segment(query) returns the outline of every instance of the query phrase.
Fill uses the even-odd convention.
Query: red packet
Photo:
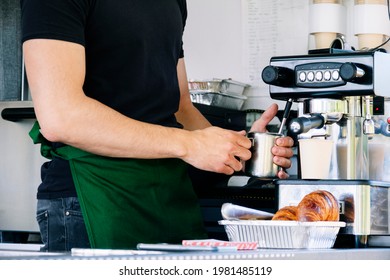
[[[202,246],[211,247],[236,247],[238,251],[239,250],[256,250],[258,245],[257,242],[235,242],[227,241],[212,239],[202,239],[200,240],[183,240],[182,243],[183,246],[197,246],[204,247]]]

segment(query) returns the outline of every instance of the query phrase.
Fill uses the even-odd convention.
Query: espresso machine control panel
[[[262,72],[262,78],[264,82],[270,85],[270,95],[272,99],[287,100],[291,98],[297,101],[307,98],[334,98],[339,99],[345,96],[358,96],[373,95],[377,96],[390,97],[390,92],[386,83],[386,72],[388,71],[390,63],[390,58],[389,54],[381,52],[346,52],[341,53],[323,54],[317,54],[298,56],[284,56],[271,58],[270,65],[264,68]]]
[[[340,76],[341,69],[344,64],[338,63],[327,62],[329,63],[312,63],[301,65],[296,66],[296,85],[299,87],[318,88],[331,87],[345,85],[346,83]]]

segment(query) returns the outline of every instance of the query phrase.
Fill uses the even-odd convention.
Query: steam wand
[[[284,111],[283,116],[279,129],[278,134],[282,134],[283,130],[284,127],[289,116],[293,102],[293,100],[291,97],[286,103]]]

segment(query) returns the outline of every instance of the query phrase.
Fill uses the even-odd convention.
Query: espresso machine
[[[329,174],[326,179],[301,179],[298,170],[298,179],[275,180],[277,208],[289,205],[297,205],[304,195],[318,189],[328,190],[338,199],[340,208],[340,220],[346,222],[346,227],[341,229],[337,243],[349,243],[351,247],[390,246],[390,174],[390,165],[386,165],[386,152],[390,157],[390,109],[388,105],[390,101],[390,82],[388,78],[390,67],[390,54],[382,51],[357,51],[328,49],[323,52],[310,53],[306,55],[272,57],[269,65],[262,70],[262,80],[269,85],[270,98],[296,102],[298,109],[298,117],[291,119],[287,126],[288,133],[297,140],[307,138],[319,137],[333,142],[333,146]]]

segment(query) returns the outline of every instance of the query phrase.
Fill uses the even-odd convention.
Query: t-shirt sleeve
[[[54,39],[63,40],[80,44],[85,46],[85,33],[84,33],[90,2],[89,0],[21,0],[22,39],[22,42],[31,39]]]
[[[183,33],[186,24],[187,16],[187,7],[186,0],[178,0],[178,1],[182,15],[183,29]],[[184,53],[183,44],[182,42],[181,49],[179,57],[182,58],[184,57]]]

